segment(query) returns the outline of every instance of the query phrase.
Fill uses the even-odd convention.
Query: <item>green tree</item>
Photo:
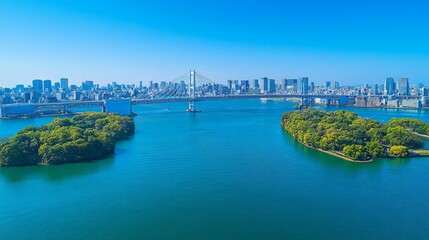
[[[386,150],[382,143],[376,142],[367,142],[365,146],[370,155],[374,158],[378,157],[382,157],[386,155]]]
[[[370,159],[371,155],[365,147],[361,145],[353,144],[354,145],[349,145],[344,147],[343,152],[346,156],[352,159],[357,160],[366,160]]]
[[[405,157],[409,156],[409,148],[405,146],[391,146],[389,150],[389,154],[390,154],[397,157]]]

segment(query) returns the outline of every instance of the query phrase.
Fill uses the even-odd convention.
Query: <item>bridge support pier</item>
[[[196,95],[195,97],[196,85],[196,74],[195,70],[190,70],[189,87],[189,100],[190,98],[189,105],[187,111],[190,112],[200,112],[200,110],[196,110],[195,107],[195,101]]]

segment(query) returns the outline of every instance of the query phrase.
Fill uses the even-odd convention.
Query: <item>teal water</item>
[[[203,113],[191,114],[182,111],[187,107],[184,103],[135,107],[137,132],[132,139],[119,143],[114,158],[81,164],[12,168],[0,168],[0,239],[217,239],[390,239],[429,239],[429,158],[397,159],[382,159],[372,164],[359,164],[347,162],[302,146],[282,130],[279,124],[281,112],[293,110],[294,103],[252,100],[197,103]],[[394,117],[412,117],[428,121],[429,112],[350,108],[361,116],[373,118],[385,122]],[[49,122],[51,118],[0,121],[0,138],[9,136],[27,125],[40,125]]]

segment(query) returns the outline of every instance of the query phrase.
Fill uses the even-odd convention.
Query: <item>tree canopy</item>
[[[129,117],[123,117],[115,114],[99,113],[83,113],[70,118],[56,118],[50,123],[38,128],[34,127],[28,127],[20,131],[14,136],[0,143],[0,165],[14,166],[23,165],[52,164],[58,164],[70,162],[78,162],[87,161],[100,158],[113,153],[115,149],[116,142],[127,138],[134,134],[135,128],[133,119]]]
[[[403,146],[409,149],[419,149],[423,147],[423,141],[417,136],[410,132],[416,132],[422,134],[428,134],[429,124],[423,122],[418,120],[408,119],[399,119],[395,118],[391,120],[387,124],[383,124],[373,119],[361,118],[355,113],[343,110],[330,112],[307,109],[301,111],[287,112],[282,115],[281,122],[282,127],[299,141],[308,146],[329,151],[333,151],[340,152],[351,159],[358,160],[367,160],[373,158],[393,155],[396,156],[404,157],[404,154],[397,155],[387,150],[391,146]],[[408,157],[409,150],[401,152],[406,152]]]

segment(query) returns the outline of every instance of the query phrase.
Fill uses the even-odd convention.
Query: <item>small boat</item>
[[[185,111],[193,113],[198,113],[202,111],[197,109],[195,110],[188,109]]]

